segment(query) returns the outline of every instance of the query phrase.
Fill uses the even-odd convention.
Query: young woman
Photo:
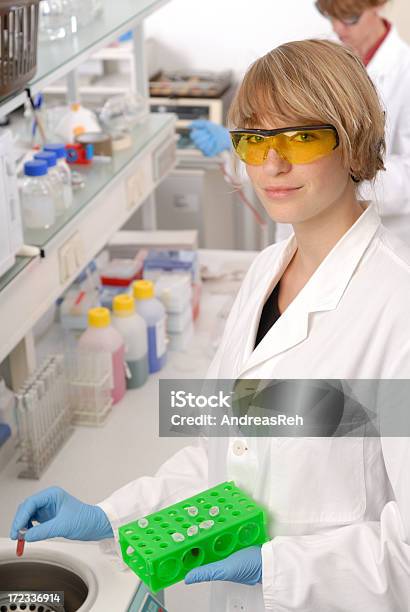
[[[360,181],[373,180],[383,167],[384,117],[374,88],[362,64],[353,53],[334,43],[313,40],[286,44],[273,50],[254,64],[247,73],[231,109],[232,141],[266,210],[275,221],[291,223],[295,233],[288,241],[266,248],[252,264],[230,314],[222,340],[208,374],[209,378],[292,379],[353,379],[410,378],[410,255],[381,225],[376,205],[360,200]],[[185,448],[165,463],[155,477],[138,479],[119,490],[96,507],[83,504],[60,489],[49,489],[25,501],[17,512],[11,536],[36,516],[43,524],[29,529],[26,539],[33,540],[59,535],[81,539],[99,539],[116,534],[118,526],[232,477],[276,518],[269,542],[260,547],[251,546],[221,561],[190,571],[185,582],[212,581],[212,612],[238,611],[395,612],[408,610],[410,575],[410,443],[406,438],[241,438],[209,438],[196,447]]]

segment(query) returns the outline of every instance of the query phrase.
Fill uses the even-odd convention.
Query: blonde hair
[[[370,8],[375,8],[383,6],[389,0],[318,0],[318,8],[324,13],[336,19],[346,19],[353,16],[360,15],[366,10]]]
[[[384,116],[376,90],[361,61],[353,52],[333,42],[321,40],[304,40],[284,44],[276,48],[255,62],[248,70],[230,108],[227,122],[234,128],[278,127],[278,122],[286,126],[313,124],[331,124],[338,130],[343,164],[357,182],[374,179],[378,171],[384,169],[383,157],[385,149],[384,128]]]

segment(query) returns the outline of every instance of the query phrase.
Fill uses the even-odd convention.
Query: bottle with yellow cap
[[[136,301],[137,312],[142,316],[146,323],[147,328],[149,371],[151,373],[158,371],[165,365],[166,359],[166,311],[161,301],[154,296],[154,286],[151,280],[139,280],[134,282],[133,287],[133,294]]]
[[[114,326],[124,339],[125,347],[125,355],[127,366],[127,389],[133,389],[142,386],[147,380],[149,371],[148,360],[147,326],[145,320],[135,311],[135,301],[132,295],[126,294],[118,294],[113,301],[113,316],[112,321]]]
[[[125,393],[126,388],[125,375],[125,348],[124,341],[120,333],[111,324],[111,320],[110,311],[106,308],[99,307],[88,310],[88,328],[80,337],[78,346],[82,350],[93,352],[103,352],[111,354],[112,360],[112,385],[111,392],[113,403],[116,403],[121,400]]]

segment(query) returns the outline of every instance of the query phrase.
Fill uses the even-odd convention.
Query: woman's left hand
[[[262,562],[261,547],[257,546],[253,546],[241,550],[234,553],[223,560],[211,563],[191,570],[185,577],[185,583],[190,584],[217,580],[228,581],[250,585],[254,585],[262,582]]]

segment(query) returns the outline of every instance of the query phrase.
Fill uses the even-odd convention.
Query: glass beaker
[[[52,41],[62,39],[69,35],[71,32],[71,24],[72,0],[42,0],[40,3],[39,28],[39,34],[40,40]]]

